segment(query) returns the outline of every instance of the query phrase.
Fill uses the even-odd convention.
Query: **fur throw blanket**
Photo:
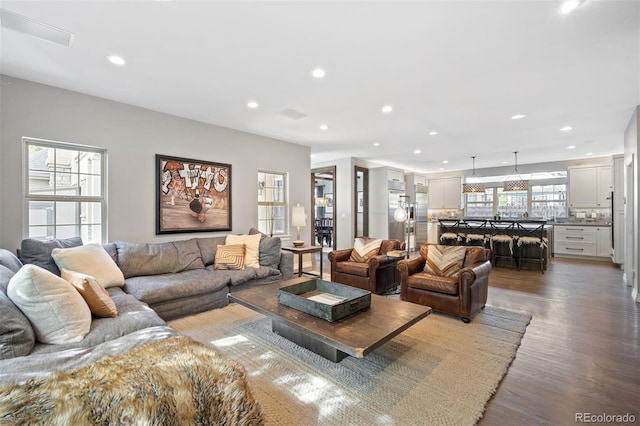
[[[56,372],[43,379],[29,381],[22,385],[10,384],[0,387],[0,425],[132,425],[263,425],[260,406],[250,393],[243,368],[235,362],[226,359],[207,347],[181,335],[149,343],[117,356],[107,356],[96,362],[68,372]]]

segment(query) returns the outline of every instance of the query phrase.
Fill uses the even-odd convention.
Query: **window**
[[[506,219],[513,218],[513,219],[522,217],[527,210],[527,198],[528,192],[504,192],[502,188],[497,188],[497,196],[498,198],[497,211],[502,219]]]
[[[494,192],[494,188],[486,188],[484,193],[474,193],[466,194],[466,216],[471,217],[491,217],[494,213],[493,204]]]
[[[482,182],[486,185],[485,193],[465,194],[465,215],[469,217],[490,217],[499,212],[501,217],[505,219],[514,219],[521,218],[527,213],[530,218],[553,220],[557,217],[564,217],[567,213],[566,195],[567,191],[567,171],[553,171],[549,172],[540,172],[522,175],[522,179],[529,180],[529,187],[527,191],[519,192],[503,192],[502,187],[506,176],[487,176],[482,178]]]
[[[281,235],[285,234],[288,205],[286,201],[287,186],[286,173],[272,172],[258,171],[258,229],[262,232],[268,235]]]
[[[34,139],[24,139],[26,180],[27,184],[25,197],[27,206],[26,210],[28,214],[25,220],[28,238],[67,238],[79,235],[85,243],[100,243],[106,240],[106,226],[102,223],[106,215],[106,150],[98,148]]]
[[[531,204],[531,216],[536,217],[542,217],[548,219],[554,219],[557,217],[566,217],[567,213],[567,204],[566,200],[567,184],[548,184],[546,185],[532,185],[531,188],[532,199]]]

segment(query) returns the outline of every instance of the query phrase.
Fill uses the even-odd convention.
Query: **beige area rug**
[[[236,303],[226,307],[170,322],[171,326],[179,332],[211,346],[229,358],[236,360],[246,369],[254,396],[260,402],[267,425],[473,425],[481,418],[487,402],[500,383],[515,355],[531,316],[490,307],[486,307],[470,324],[464,324],[460,319],[436,313],[432,314],[362,359],[347,357],[339,363],[333,363],[271,332],[271,320]]]

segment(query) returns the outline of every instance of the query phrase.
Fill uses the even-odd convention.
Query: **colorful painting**
[[[231,165],[219,163],[168,156],[156,154],[157,195],[156,200],[156,234],[192,232],[223,231],[231,231]]]

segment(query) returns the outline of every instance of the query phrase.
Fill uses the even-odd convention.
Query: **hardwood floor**
[[[634,415],[636,424],[640,423],[640,326],[639,305],[631,300],[631,288],[623,284],[621,270],[612,263],[553,258],[545,275],[536,270],[515,271],[498,266],[491,271],[488,305],[516,311],[528,312],[533,315],[515,359],[497,391],[488,403],[485,414],[478,424],[482,426],[499,425],[563,425],[576,424],[576,413],[589,413],[593,415]],[[323,270],[330,274],[330,266],[324,252]]]

